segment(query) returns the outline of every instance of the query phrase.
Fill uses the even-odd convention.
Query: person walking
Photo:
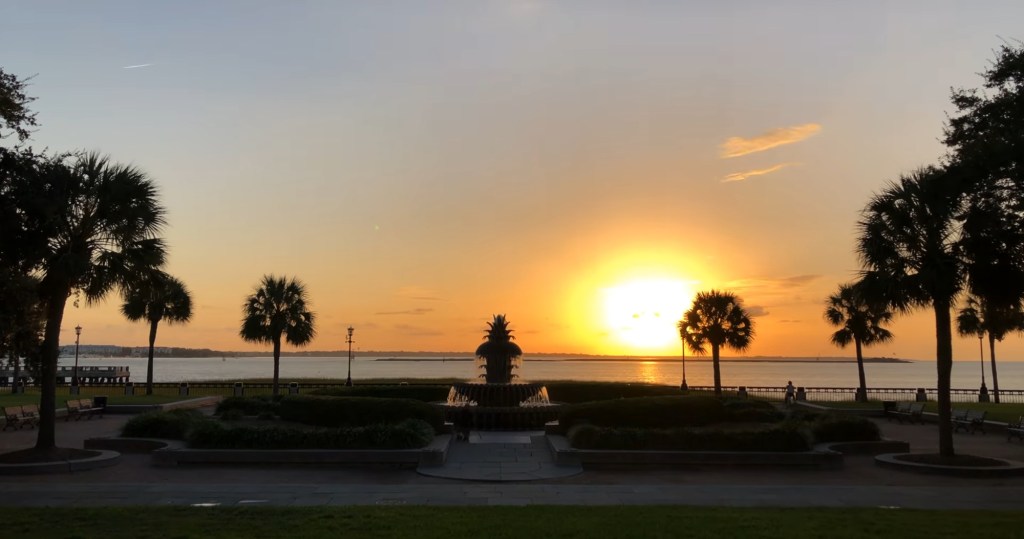
[[[795,388],[792,383],[792,381],[788,381],[785,390],[785,402],[787,405],[793,403],[795,399]]]

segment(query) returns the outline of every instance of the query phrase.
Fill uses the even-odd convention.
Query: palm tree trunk
[[[35,449],[41,451],[49,451],[56,448],[55,437],[56,401],[56,378],[59,350],[60,328],[62,321],[67,299],[70,294],[70,286],[54,286],[46,299],[46,323],[42,347],[40,367],[41,387],[39,430]]]
[[[951,419],[951,400],[950,396],[952,361],[952,338],[950,304],[950,299],[939,300],[935,299],[933,303],[936,327],[936,359],[938,392],[939,454],[946,457],[955,457]]]
[[[993,389],[992,393],[993,395],[994,403],[999,403],[999,388],[996,368],[995,345],[995,340],[990,331],[989,335],[990,353],[991,367],[992,371]]]
[[[862,345],[860,339],[854,337],[855,344],[859,381],[859,389],[857,393],[857,401],[862,402],[867,402],[866,381],[862,353]]]
[[[153,379],[155,342],[157,331],[158,321],[152,319],[150,328],[149,339],[148,359],[147,370],[146,395],[153,395]]]
[[[713,343],[712,346],[713,373],[714,383],[714,392],[715,396],[720,397],[722,396],[721,376],[720,369],[720,352],[719,345]]]
[[[273,378],[272,395],[276,397],[279,395],[279,369],[281,346],[280,336],[276,336],[273,341]]]

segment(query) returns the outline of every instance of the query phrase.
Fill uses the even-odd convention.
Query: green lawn
[[[954,402],[951,406],[955,409],[965,409],[986,410],[986,420],[1006,422],[1014,421],[1024,413],[1024,403],[1003,403],[997,404],[993,403],[961,402]],[[864,403],[846,401],[844,402],[812,402],[814,404],[837,409],[869,409],[882,410],[882,401],[871,401]],[[928,401],[925,407],[926,412],[937,413],[937,401]]]
[[[1020,536],[1020,512],[968,511],[933,511],[882,509],[834,509],[710,508],[651,506],[625,506],[433,507],[372,507],[252,508],[133,507],[127,508],[0,508],[0,520],[10,537],[135,539],[156,538],[181,539],[320,537],[447,539],[466,537],[499,538],[621,538],[715,537],[813,538],[912,537],[947,538]]]

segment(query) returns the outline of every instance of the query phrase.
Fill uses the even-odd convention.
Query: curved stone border
[[[451,435],[440,435],[424,448],[403,450],[339,450],[317,449],[274,450],[218,449],[194,449],[169,447],[151,451],[152,465],[160,467],[169,467],[192,464],[292,464],[303,465],[316,464],[329,465],[392,465],[412,467],[419,466],[439,466],[444,464],[451,439]]]
[[[1003,459],[992,459],[1005,462],[1005,466],[979,466],[975,467],[963,466],[947,466],[903,461],[895,458],[912,453],[888,453],[875,456],[875,463],[882,467],[917,473],[965,477],[990,478],[1024,475],[1024,463]]]
[[[841,453],[845,455],[876,455],[888,453],[910,453],[910,448],[908,442],[894,440],[881,440],[875,441],[835,442],[819,444],[815,445],[815,450],[824,451],[833,451]]]
[[[102,468],[115,465],[121,460],[121,454],[115,451],[99,450],[99,455],[82,459],[74,459],[62,461],[39,463],[11,464],[0,464],[0,475],[20,475],[65,473]]]
[[[607,465],[620,466],[696,465],[757,466],[806,467],[824,469],[834,469],[843,467],[843,454],[833,451],[780,452],[713,451],[662,451],[640,450],[588,450],[572,448],[564,436],[548,435],[547,437],[557,464],[577,462],[582,464],[584,468]]]
[[[175,440],[148,438],[110,437],[103,437],[99,438],[90,438],[83,441],[83,448],[91,450],[111,450],[123,453],[150,453],[157,450],[168,448],[177,448],[183,446],[182,442]]]

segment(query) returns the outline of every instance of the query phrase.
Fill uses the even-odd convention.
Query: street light
[[[354,328],[350,325],[347,329],[347,336],[346,341],[348,345],[348,373],[346,382],[346,386],[352,386],[351,368],[352,360],[352,350],[353,336]]]
[[[72,382],[72,386],[76,386],[76,390],[79,383],[77,375],[78,371],[79,343],[82,330],[82,328],[79,324],[75,328],[76,337],[75,360],[73,372]]]
[[[688,385],[686,379],[685,354],[685,347],[686,349],[685,339],[683,339],[681,348],[682,350],[681,359],[682,357],[682,380],[680,388],[683,392],[688,390]]]

